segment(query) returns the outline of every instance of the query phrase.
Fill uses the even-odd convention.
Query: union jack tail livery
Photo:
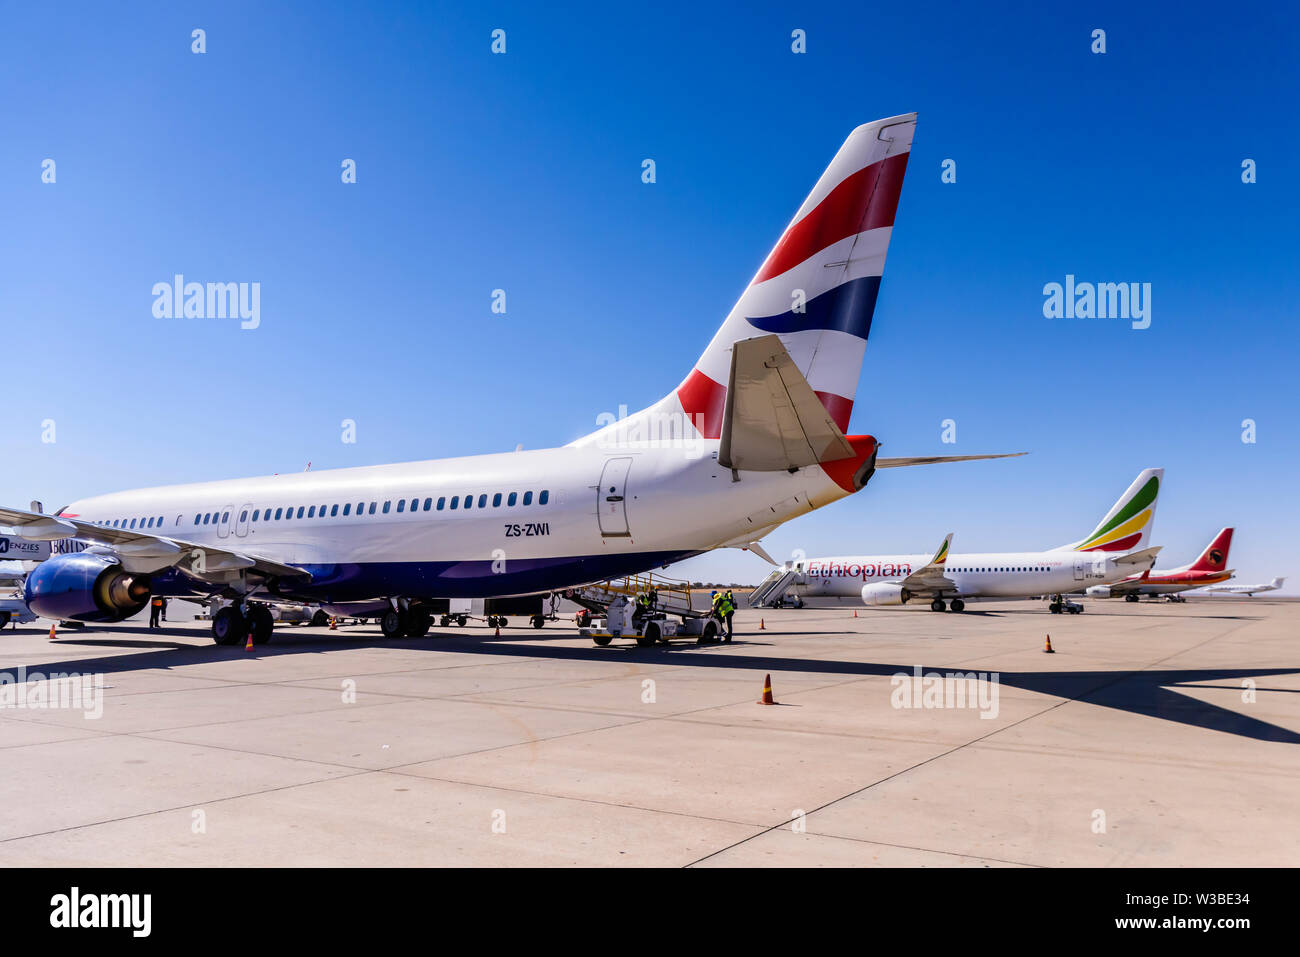
[[[733,343],[776,333],[795,364],[840,430],[847,431],[916,122],[915,112],[866,124],[853,130],[801,206],[686,379],[650,411],[660,414],[684,413],[704,438],[718,438],[722,432]]]
[[[1154,517],[1164,469],[1145,469],[1135,480],[1088,537],[1061,548],[1082,551],[1128,552],[1143,549],[1149,545],[1154,522]]]

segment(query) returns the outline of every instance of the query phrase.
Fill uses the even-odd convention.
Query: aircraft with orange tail
[[[1163,595],[1174,601],[1181,601],[1177,593],[1210,585],[1216,585],[1234,578],[1234,570],[1226,568],[1234,529],[1228,527],[1221,529],[1196,560],[1177,568],[1165,570],[1152,569],[1140,575],[1135,575],[1113,584],[1096,585],[1086,589],[1085,594],[1094,598],[1124,597],[1128,601],[1137,602],[1142,595]]]

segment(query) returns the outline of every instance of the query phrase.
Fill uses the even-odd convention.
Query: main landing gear
[[[272,641],[274,622],[271,612],[264,604],[249,604],[245,611],[241,611],[240,606],[233,604],[221,608],[214,616],[212,622],[212,633],[214,642],[219,645],[237,645],[243,643],[250,635],[255,645],[265,644]]]
[[[949,607],[942,598],[934,598],[930,605],[931,610],[937,612],[943,612]],[[964,611],[965,605],[963,600],[959,598],[953,598],[950,603],[951,611],[959,613]]]
[[[417,609],[391,609],[380,618],[381,631],[386,638],[413,637],[422,637],[427,634],[432,625],[432,615]]]

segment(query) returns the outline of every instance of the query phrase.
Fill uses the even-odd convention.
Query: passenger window
[[[404,512],[405,508],[406,501],[404,499],[398,501],[397,512],[400,513]],[[387,511],[387,502],[385,506],[385,511]]]
[[[136,520],[132,519],[130,524],[130,528],[134,528],[136,524]]]
[[[467,509],[472,508],[473,502],[473,495],[466,495],[464,499],[464,508]]]
[[[522,503],[524,506],[528,506],[532,504],[533,491],[526,491],[523,496]]]
[[[275,512],[275,520],[281,520],[283,512],[283,508],[277,508]]]
[[[203,525],[210,525],[211,513],[205,513],[203,517]]]
[[[451,499],[450,508],[453,510],[457,509],[459,500],[459,496],[453,496]]]
[[[315,506],[311,506],[306,517],[310,518],[315,517]]]
[[[302,519],[304,511],[304,507],[298,507],[297,514],[297,518]]]
[[[543,506],[548,503],[549,495],[549,490],[544,490],[540,492],[538,499],[538,504]]]
[[[423,510],[427,511],[431,510],[433,501],[431,497],[426,497],[424,501]]]
[[[331,506],[330,512],[330,516],[333,517],[337,516],[339,511],[339,505],[335,504]]]
[[[485,493],[479,495],[478,504],[478,508],[482,508],[486,507],[487,496]]]
[[[239,518],[239,522],[242,523],[246,521],[248,516],[247,510],[243,510],[245,511],[241,511]]]
[[[251,521],[255,522],[259,520],[260,510],[254,510]]]
[[[345,517],[349,515],[351,510],[351,503],[346,503],[343,508],[343,514]]]
[[[439,497],[437,501],[437,510],[444,510],[446,500],[445,497]]]
[[[377,503],[373,501],[370,504],[368,514],[375,515],[376,507]]]
[[[413,498],[410,503],[410,511],[414,512],[418,510],[419,504],[419,498]]]
[[[499,492],[494,494],[493,499],[493,507],[500,507],[502,500],[502,493]]]
[[[383,504],[382,513],[387,514],[390,510],[391,501],[385,501]]]
[[[515,507],[517,500],[517,492],[510,492],[507,501],[507,507]]]

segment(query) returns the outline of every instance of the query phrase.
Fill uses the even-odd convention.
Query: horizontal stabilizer
[[[1028,453],[1024,452],[1014,453],[991,454],[985,455],[930,456],[876,458],[876,468],[887,468],[934,464],[950,462],[958,462],[1023,456]]]
[[[793,361],[776,334],[734,342],[718,460],[725,467],[738,470],[777,471],[851,458],[857,454]]]
[[[1154,560],[1156,556],[1161,550],[1163,546],[1155,546],[1116,557],[1115,561],[1117,565],[1134,564],[1141,564]]]

